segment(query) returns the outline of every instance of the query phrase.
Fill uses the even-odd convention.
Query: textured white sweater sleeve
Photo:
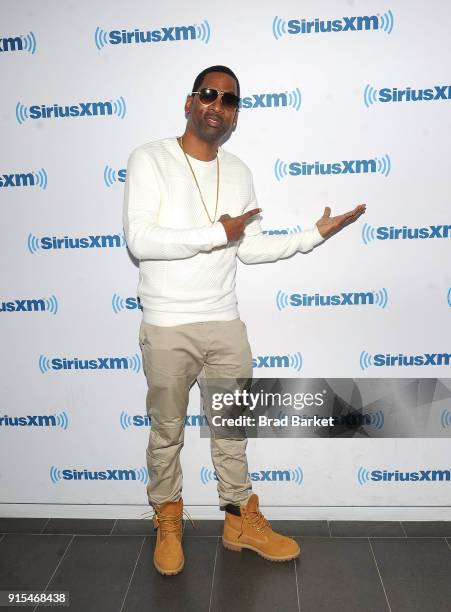
[[[241,240],[238,249],[237,255],[242,262],[247,264],[271,262],[291,256],[297,252],[308,252],[324,240],[315,224],[313,229],[290,234],[264,235],[260,226],[259,215],[251,218],[246,227],[245,234]],[[251,192],[249,205],[245,207],[247,211],[258,207],[253,185],[252,177],[251,180]]]
[[[223,225],[218,222],[210,226],[188,229],[178,229],[162,227],[158,223],[160,196],[156,173],[149,155],[141,148],[133,150],[128,162],[125,189],[123,216],[123,222],[127,245],[134,256],[140,260],[151,259],[168,260],[189,258],[202,251],[210,251],[215,247],[227,244],[227,237]]]

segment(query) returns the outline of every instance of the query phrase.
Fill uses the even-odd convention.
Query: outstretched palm
[[[360,204],[351,211],[345,213],[334,217],[330,217],[331,211],[330,207],[326,206],[322,217],[317,221],[316,225],[321,235],[326,238],[337,232],[350,223],[354,221],[364,213],[366,209],[366,204]]]

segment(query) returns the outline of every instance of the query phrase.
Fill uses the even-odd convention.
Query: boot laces
[[[263,515],[260,510],[256,510],[258,511],[246,514],[246,518],[250,525],[256,529],[257,531],[262,532],[267,528],[271,528],[271,524]]]
[[[171,532],[177,531],[179,525],[179,521],[185,517],[189,520],[194,528],[197,528],[194,521],[185,508],[184,507],[182,517],[170,515],[164,516],[166,515],[158,514],[155,510],[152,515],[152,510],[143,513],[140,515],[144,518],[142,519],[149,518],[156,516],[156,518],[159,525],[163,521],[162,531]],[[167,528],[164,527],[165,524]],[[173,523],[174,525],[170,524]]]

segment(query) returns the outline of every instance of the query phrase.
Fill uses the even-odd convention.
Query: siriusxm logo
[[[124,119],[126,112],[126,103],[122,96],[115,100],[87,102],[82,102],[72,105],[63,105],[54,104],[50,106],[44,105],[33,105],[29,107],[25,106],[19,101],[16,105],[16,119],[20,125],[29,119],[45,119],[68,118],[117,115],[119,118]]]
[[[110,187],[116,182],[125,183],[126,177],[126,168],[115,170],[107,165],[106,165],[104,169],[104,180],[106,187]]]
[[[17,173],[0,175],[0,188],[17,187],[38,187],[44,190],[46,189],[48,181],[46,170],[42,168],[40,170],[24,173]]]
[[[367,108],[372,105],[378,102],[384,103],[391,102],[420,102],[442,100],[451,100],[451,85],[435,85],[434,87],[422,89],[416,89],[409,87],[403,89],[395,88],[385,88],[377,89],[367,84],[363,92],[363,102]]]
[[[141,363],[138,353],[131,356],[115,357],[100,357],[93,359],[80,359],[76,358],[70,359],[63,357],[56,357],[51,359],[41,354],[38,361],[39,370],[44,374],[51,370],[57,371],[66,370],[131,370],[138,374],[141,368]]]
[[[123,481],[139,481],[147,484],[149,478],[146,467],[135,469],[127,469],[109,468],[99,471],[93,471],[85,469],[60,469],[52,465],[49,471],[51,481],[55,484],[61,480],[80,481],[92,480]]]
[[[284,355],[267,355],[263,356],[261,355],[257,356],[252,359],[252,368],[291,368],[300,371],[303,363],[303,359],[300,352],[296,352],[296,353]]]
[[[130,415],[123,411],[120,413],[120,425],[123,430],[125,430],[131,427],[151,427],[151,418],[147,415]],[[205,415],[199,414],[185,415],[185,426],[194,427],[207,426],[208,422]]]
[[[52,314],[57,314],[58,308],[58,302],[56,296],[53,295],[48,298],[26,299],[16,299],[12,301],[5,302],[5,301],[0,302],[0,312],[49,312]]]
[[[190,40],[200,40],[206,44],[209,42],[211,33],[209,22],[205,20],[199,24],[178,26],[163,27],[153,30],[143,30],[139,29],[129,30],[118,30],[105,31],[99,27],[96,28],[94,35],[94,42],[99,51],[106,45],[153,43],[164,42],[172,42]]]
[[[239,105],[241,109],[268,108],[290,107],[299,112],[301,105],[301,93],[298,87],[290,92],[287,91],[278,93],[274,92],[270,93],[256,94],[249,96],[242,97]]]
[[[386,307],[388,299],[388,291],[384,288],[378,291],[356,292],[342,292],[338,294],[318,294],[294,293],[289,295],[279,290],[276,295],[276,307],[280,311],[290,306],[295,307],[347,306],[376,305],[382,308]]]
[[[266,482],[291,482],[301,486],[303,480],[303,472],[301,466],[297,466],[293,469],[261,470],[254,472],[249,472],[248,474],[251,481]],[[205,485],[211,481],[218,481],[217,473],[203,466],[200,471],[200,480]]]
[[[392,367],[415,366],[449,366],[451,362],[451,353],[428,353],[413,355],[405,355],[401,353],[394,355],[389,353],[385,354],[378,354],[372,355],[363,350],[360,355],[360,366],[362,370],[366,369],[373,366],[378,367]]]
[[[28,415],[11,417],[7,415],[0,416],[0,427],[60,427],[65,430],[68,428],[68,418],[66,413],[63,412],[55,415]]]
[[[301,225],[297,225],[290,228],[278,229],[274,229],[264,230],[262,233],[266,235],[278,235],[285,234],[298,233],[302,231]]]
[[[142,310],[142,306],[141,306],[139,298],[133,297],[122,298],[117,294],[113,294],[112,301],[112,308],[114,313],[117,314],[122,311],[127,310],[138,310],[136,309]]]
[[[392,10],[388,10],[383,14],[356,16],[337,18],[328,20],[316,18],[312,20],[302,19],[292,19],[285,21],[277,16],[273,18],[272,28],[273,36],[277,40],[286,35],[312,34],[346,32],[366,31],[373,30],[381,30],[390,35],[393,29],[394,21]]]
[[[451,470],[447,469],[422,469],[415,471],[402,471],[396,469],[392,471],[384,469],[377,469],[369,470],[361,466],[356,473],[358,484],[363,485],[369,482],[442,482],[451,480]]]
[[[25,35],[21,35],[10,37],[6,37],[0,38],[0,52],[9,52],[26,51],[32,54],[36,53],[36,38],[34,33],[31,31]]]
[[[104,235],[92,235],[80,237],[71,237],[67,236],[61,237],[51,236],[44,236],[39,238],[30,233],[27,239],[27,245],[28,251],[32,254],[36,252],[40,249],[45,250],[78,249],[107,248],[120,247],[124,247],[126,243],[125,238],[123,234]]]
[[[410,227],[403,225],[402,227],[388,226],[384,226],[374,227],[366,223],[362,226],[361,235],[362,239],[365,245],[374,240],[409,240],[443,238],[451,238],[451,225],[434,225],[418,227]]]
[[[451,307],[451,286],[448,290],[447,295],[447,302],[449,307]]]
[[[319,161],[311,162],[295,162],[287,163],[277,159],[274,165],[274,172],[278,182],[288,175],[295,176],[316,176],[333,175],[379,173],[386,177],[391,173],[391,162],[388,154],[378,158],[378,157],[366,159],[352,160],[345,160],[323,163]]]

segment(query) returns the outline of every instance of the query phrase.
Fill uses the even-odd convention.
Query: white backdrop
[[[311,253],[272,264],[238,267],[238,293],[241,318],[246,321],[255,361],[273,366],[254,369],[257,377],[449,377],[451,280],[449,265],[450,109],[451,6],[439,0],[341,1],[228,2],[223,6],[206,2],[73,2],[4,0],[1,4],[0,63],[2,71],[0,176],[1,252],[2,277],[0,301],[2,401],[0,416],[0,515],[138,516],[147,507],[145,462],[148,428],[144,420],[146,390],[137,337],[141,314],[136,301],[138,270],[124,246],[121,222],[124,179],[128,155],[138,144],[184,132],[183,105],[196,75],[206,66],[225,63],[237,73],[244,99],[237,130],[224,147],[241,157],[252,169],[265,231],[296,231],[313,226],[327,204],[335,214],[366,201],[367,213],[359,221]],[[451,470],[449,435],[439,439],[251,440],[247,448],[252,479],[269,516],[395,518],[449,518],[451,481],[358,482],[357,470]],[[196,517],[219,514],[208,444],[189,416],[183,454],[185,503]],[[291,294],[331,294],[372,292],[371,303],[334,306],[292,306]],[[434,365],[380,365],[376,355],[443,355]],[[153,30],[153,42],[114,44],[123,32]],[[313,163],[337,163],[333,175],[304,168]],[[200,414],[198,388],[192,390],[188,415]],[[91,360],[91,370],[69,368],[68,360]],[[390,227],[403,230],[407,238],[385,239]],[[288,356],[287,367],[277,368],[275,356]],[[294,355],[302,355],[302,367],[292,367]],[[278,481],[277,472],[286,470],[291,477]]]

